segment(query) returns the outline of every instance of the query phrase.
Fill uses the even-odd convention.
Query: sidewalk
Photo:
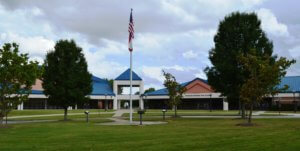
[[[45,117],[58,116],[62,116],[65,114],[46,114],[42,115],[33,115],[17,116],[13,116],[7,118],[9,119],[13,119],[22,118],[26,118],[41,117]],[[68,113],[68,115],[84,115],[84,113]],[[116,112],[114,112],[101,112],[100,114],[112,114]],[[98,112],[91,112],[88,114],[98,114],[100,113]]]

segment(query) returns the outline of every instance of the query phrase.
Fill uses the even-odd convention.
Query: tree
[[[221,92],[222,95],[227,97],[227,99],[229,102],[239,102],[242,113],[242,118],[245,118],[245,106],[244,101],[239,97],[242,85],[246,82],[246,79],[248,79],[249,75],[243,68],[241,64],[238,59],[239,54],[245,55],[249,53],[252,49],[256,51],[255,55],[260,56],[264,55],[271,56],[273,51],[273,45],[271,41],[267,38],[265,33],[261,30],[261,23],[256,14],[254,13],[245,13],[235,12],[225,17],[225,19],[220,22],[217,33],[214,38],[215,46],[210,50],[209,54],[209,58],[212,64],[212,67],[207,67],[205,70],[208,78],[208,82],[216,91]],[[274,58],[270,58],[270,60],[274,60]]]
[[[169,107],[174,107],[175,113],[175,119],[177,116],[177,107],[181,102],[182,96],[185,91],[185,87],[184,87],[177,83],[176,79],[172,74],[164,72],[163,70],[163,74],[165,78],[164,85],[167,88],[169,97],[168,104],[171,106]]]
[[[21,103],[27,100],[29,95],[31,91],[31,87],[35,82],[36,78],[40,77],[42,70],[38,65],[38,62],[34,61],[29,61],[28,54],[19,53],[19,46],[15,43],[9,44],[11,43],[5,43],[0,51],[0,122],[3,123],[3,117],[7,115],[11,110],[17,107]]]
[[[151,88],[153,87],[150,88],[145,90],[144,93],[144,94],[147,93],[154,92],[155,90],[155,88]]]
[[[92,75],[88,72],[87,65],[84,55],[82,52],[82,48],[78,47],[74,41],[63,40],[59,40],[56,44],[53,51],[48,52],[44,64],[44,69],[45,69],[42,80],[43,82],[44,93],[48,96],[49,103],[62,107],[64,110],[64,120],[67,120],[67,113],[68,107],[73,106],[77,104],[82,103],[88,100],[87,95],[91,93],[92,89]]]
[[[113,88],[113,86],[114,80],[112,79],[105,78],[105,80],[107,80],[111,88]],[[119,87],[118,89],[118,93],[122,94],[123,92],[123,87]]]
[[[256,103],[263,101],[263,98],[273,93],[274,91],[274,87],[280,83],[281,79],[285,76],[287,68],[293,63],[295,63],[295,59],[290,61],[283,57],[277,60],[277,56],[261,55],[257,55],[255,50],[251,50],[248,54],[244,56],[242,54],[239,58],[240,62],[249,74],[249,76],[241,87],[240,96],[250,107],[250,112],[248,118],[248,124],[251,124],[253,106],[255,102]],[[274,62],[274,58],[276,59]]]

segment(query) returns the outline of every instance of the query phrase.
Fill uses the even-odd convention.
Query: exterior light
[[[84,113],[86,114],[86,121],[88,124],[89,120],[89,111],[85,111]]]
[[[165,120],[165,112],[167,112],[167,110],[165,109],[162,110],[163,114],[163,120]]]
[[[140,116],[140,125],[142,125],[142,113],[143,115],[146,111],[142,109],[140,109],[137,111]]]

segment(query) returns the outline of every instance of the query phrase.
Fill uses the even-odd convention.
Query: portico
[[[123,92],[124,88],[129,87],[130,85],[130,69],[128,69],[116,78],[113,83],[113,91],[115,95],[113,102],[113,109],[118,110],[116,109],[121,109],[122,100],[123,101],[129,101],[130,99],[130,94],[127,93],[127,94]],[[144,92],[144,84],[141,78],[133,71],[132,72],[132,86],[133,88],[137,88],[139,89],[136,93],[132,94],[132,100],[134,101],[138,101],[139,103],[139,107],[140,109],[144,109],[144,104],[143,99],[141,96]]]

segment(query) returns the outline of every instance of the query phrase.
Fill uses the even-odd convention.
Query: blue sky
[[[143,78],[146,88],[151,87],[162,88],[163,77],[161,72],[163,69],[174,74],[179,82],[189,81],[196,77],[206,78],[203,69],[210,64],[208,57],[208,51],[214,46],[213,38],[220,20],[233,11],[256,12],[261,20],[263,29],[274,44],[274,53],[284,57],[293,58],[299,61],[289,69],[288,75],[300,75],[300,22],[298,14],[300,14],[299,1],[293,0],[191,0],[153,0],[149,1],[133,0],[91,0],[87,1],[79,0],[0,0],[0,44],[13,41],[19,43],[21,51],[29,54],[32,60],[37,60],[42,63],[46,52],[52,50],[57,40],[62,39],[74,39],[79,46],[83,48],[91,73],[102,78],[115,78],[129,67],[129,53],[127,47],[128,31],[127,33],[130,8],[134,9],[133,15],[135,24],[135,38],[133,43],[134,49],[133,55],[134,59],[133,63],[134,71]]]

